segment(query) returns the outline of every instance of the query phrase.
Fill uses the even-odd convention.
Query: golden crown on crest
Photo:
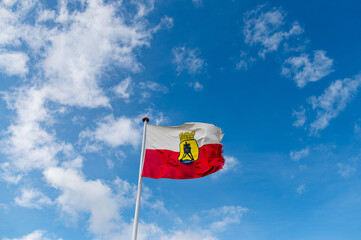
[[[185,141],[194,140],[195,131],[194,133],[194,131],[190,132],[186,132],[182,133],[179,134],[180,140],[181,142]]]

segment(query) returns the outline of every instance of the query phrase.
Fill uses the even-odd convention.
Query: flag
[[[158,178],[187,179],[203,177],[222,169],[225,161],[222,155],[222,146],[221,142],[223,135],[220,129],[212,124],[200,123],[186,123],[180,126],[171,127],[151,125],[147,125],[145,149],[145,156],[142,177]]]

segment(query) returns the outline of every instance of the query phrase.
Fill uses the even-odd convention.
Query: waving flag
[[[221,140],[223,136],[221,129],[211,124],[201,123],[186,123],[180,126],[174,127],[147,125],[145,150],[145,156],[142,177],[159,178],[184,179],[199,178],[213,173],[221,169],[224,164],[224,159],[222,156],[222,147]]]

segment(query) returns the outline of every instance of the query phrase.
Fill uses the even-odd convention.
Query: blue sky
[[[226,162],[224,169],[210,176],[194,180],[143,179],[143,187],[138,240],[149,240],[226,240],[230,239],[265,240],[361,239],[361,174],[361,98],[359,91],[361,84],[360,44],[361,4],[357,1],[225,1],[185,0],[181,1],[131,0],[77,0],[71,1],[1,0],[0,5],[0,135],[0,240],[130,239],[134,210],[142,131],[142,118],[148,115],[151,124],[174,126],[187,122],[206,122],[221,127],[224,133],[223,143]]]

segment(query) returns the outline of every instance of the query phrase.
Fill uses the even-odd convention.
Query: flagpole
[[[133,229],[132,236],[132,240],[136,240],[137,238],[138,221],[139,217],[139,210],[141,194],[142,180],[142,175],[144,162],[145,152],[146,131],[147,127],[147,122],[149,122],[149,120],[146,116],[142,121],[144,122],[143,133],[142,147],[141,151],[140,164],[139,170],[138,187],[136,203],[135,212]]]

